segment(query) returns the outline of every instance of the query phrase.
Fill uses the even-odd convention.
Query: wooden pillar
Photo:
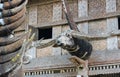
[[[108,18],[107,21],[107,31],[108,33],[114,31],[118,30],[118,20],[115,16],[114,18]],[[107,49],[109,50],[118,49],[118,39],[116,35],[115,37],[111,37],[107,39]],[[106,13],[116,12],[116,0],[106,0]]]
[[[53,16],[52,21],[54,22],[62,20],[62,4],[60,3],[54,3],[53,6]],[[53,38],[57,37],[61,32],[61,28],[63,27],[60,26],[57,26],[53,27],[53,35],[52,33]],[[62,49],[60,48],[53,48],[53,53],[51,54],[56,55],[61,55],[61,53]]]

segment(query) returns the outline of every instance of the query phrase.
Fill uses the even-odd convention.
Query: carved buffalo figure
[[[68,51],[72,56],[76,56],[80,58],[85,60],[89,58],[91,54],[92,50],[92,45],[87,41],[79,38],[73,37],[72,37],[71,33],[70,35],[68,31],[66,32],[65,32],[58,36],[56,40],[56,45],[55,43],[54,47],[60,47]]]

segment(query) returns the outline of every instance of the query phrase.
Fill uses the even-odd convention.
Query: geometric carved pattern
[[[75,77],[77,75],[77,71],[76,67],[68,67],[70,68],[66,67],[68,68],[63,68],[53,69],[49,69],[37,70],[25,71],[24,74],[25,77],[40,77],[38,76],[43,77],[47,77],[45,76],[52,77]],[[109,64],[101,65],[89,66],[89,76],[99,75],[103,74],[104,75],[108,74],[107,75],[115,73],[119,73],[120,71],[120,63],[118,64]]]
[[[89,69],[89,75],[93,75],[106,74],[119,73],[120,71],[120,64],[104,64],[106,65],[102,65],[90,66]]]
[[[67,77],[65,76],[70,77],[68,76],[72,77],[76,75],[75,74],[77,73],[74,72],[77,72],[77,69],[73,67],[69,68],[57,69],[50,69],[42,70],[32,71],[34,70],[27,72],[25,72],[24,75],[26,77],[32,77],[36,76],[34,77],[38,76],[42,77],[40,76],[46,77],[47,76],[52,77],[56,77],[57,76],[58,77],[58,75],[63,77],[63,76]],[[72,75],[71,75],[67,73],[71,73]],[[63,75],[64,76],[61,75],[62,73]],[[73,73],[75,73],[74,75]],[[55,76],[55,74],[56,74],[56,75]]]

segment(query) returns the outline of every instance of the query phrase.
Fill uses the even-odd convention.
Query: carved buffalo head
[[[65,32],[63,33],[57,37],[56,41],[56,45],[55,43],[54,47],[62,47],[64,49],[68,49],[69,47],[73,47],[74,45],[74,41],[72,37],[68,32]]]

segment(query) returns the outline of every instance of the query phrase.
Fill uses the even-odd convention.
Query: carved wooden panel
[[[105,33],[107,29],[106,30],[107,27],[106,20],[95,20],[97,21],[93,21],[89,22],[89,34],[95,34],[93,35]]]
[[[52,56],[53,51],[52,50],[52,46],[48,46],[50,47],[43,48],[39,49],[41,48],[37,48],[36,53],[38,54],[36,54],[38,59],[38,57],[41,57]],[[47,40],[43,40],[43,42],[46,42],[50,40],[48,38]]]
[[[79,31],[83,33],[88,34],[88,29],[89,25],[88,27],[88,22],[83,22],[85,23],[79,23],[78,26]]]
[[[68,0],[68,3],[70,11],[73,16],[73,18],[77,18],[78,16],[78,1],[76,0]],[[63,14],[63,19],[66,19],[64,13]]]
[[[53,3],[53,21],[58,21],[62,20],[62,4],[58,2],[57,3]]]
[[[108,18],[107,21],[107,32],[111,32],[117,30],[118,30],[118,18],[116,17],[114,18]]]
[[[107,19],[107,31],[108,33],[114,31],[118,30],[118,19],[116,18],[111,18]],[[107,49],[109,50],[118,49],[118,41],[117,37],[111,37],[107,39]]]
[[[52,55],[52,47],[48,47],[41,49],[37,49],[37,57],[41,57],[50,56]]]
[[[116,5],[117,9],[116,7],[117,11],[120,11],[120,0],[116,0]]]
[[[53,12],[53,5],[51,4],[47,4],[49,5],[42,5],[38,6],[38,23],[40,26],[41,23],[52,22]]]
[[[29,25],[37,25],[37,6],[33,6],[29,8]]]
[[[56,26],[54,27],[53,28],[53,34],[52,32],[53,38],[56,38],[60,33],[61,35],[62,27],[60,26]],[[52,53],[52,55],[61,55],[61,53],[62,49],[59,47],[57,48],[53,48]]]
[[[116,0],[106,0],[106,12],[108,13],[112,12],[116,12]]]
[[[84,17],[88,16],[88,0],[78,0],[78,17]]]
[[[118,48],[118,39],[116,35],[115,37],[111,37],[107,39],[107,49],[110,50],[117,50]]]
[[[89,12],[89,16],[91,16],[95,17],[100,16],[104,14],[105,14],[106,10],[106,5],[105,0],[87,0],[89,1],[88,5],[89,3],[88,8]]]
[[[108,49],[107,48],[107,40],[94,40],[89,43],[91,43],[93,47],[93,51],[100,50],[100,51]]]
[[[119,77],[120,76],[119,74],[118,75],[115,75],[115,73],[117,74],[117,73],[119,73],[120,70],[120,64],[119,63],[116,63],[116,64],[103,64],[103,65],[96,65],[96,66],[91,66],[89,67],[89,75],[93,75],[89,77],[99,77],[100,76],[100,77]],[[94,76],[95,74],[96,76]],[[102,74],[102,75],[99,75]],[[114,74],[113,73],[114,73]],[[113,75],[112,74],[113,74]]]

